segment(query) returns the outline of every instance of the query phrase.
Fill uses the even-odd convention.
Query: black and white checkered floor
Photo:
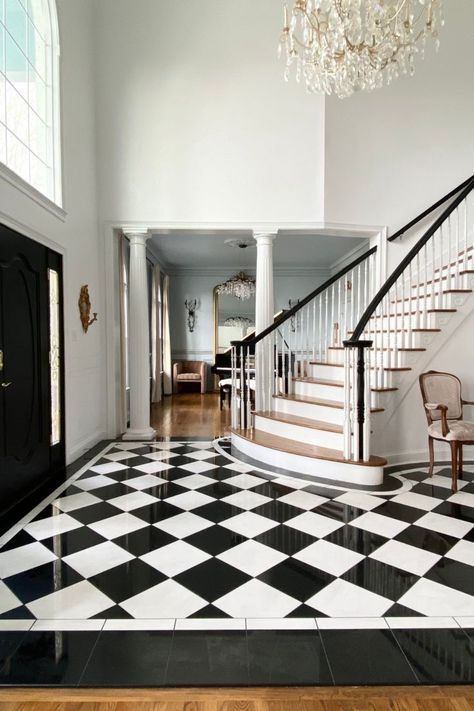
[[[262,474],[215,451],[211,442],[192,442],[118,443],[109,446],[54,499],[42,505],[31,520],[4,536],[0,555],[0,612],[5,624],[24,626],[40,619],[42,627],[64,620],[96,620],[113,629],[132,629],[137,619],[141,628],[203,627],[236,629],[243,625],[321,627],[408,626],[412,617],[423,617],[422,625],[474,627],[474,471],[467,472],[457,494],[451,494],[449,472],[441,470],[429,480],[423,472],[409,471],[404,492],[391,497],[327,488],[304,481]]]
[[[458,493],[451,495],[449,471],[441,469],[428,481],[426,471],[411,469],[388,478],[382,492],[349,491],[257,469],[253,464],[233,461],[225,442],[167,442],[110,444],[0,540],[0,685],[114,686],[473,683],[474,669],[474,467],[468,467]]]

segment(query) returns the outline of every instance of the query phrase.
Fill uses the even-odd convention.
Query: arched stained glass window
[[[55,0],[0,0],[0,161],[44,195],[57,204],[61,203],[59,112],[59,41]]]

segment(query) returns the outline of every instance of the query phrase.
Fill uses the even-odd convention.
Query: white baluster
[[[428,312],[428,275],[427,252],[427,248],[426,243],[422,249],[422,255],[421,260],[422,260],[424,276],[424,297],[423,301],[422,324],[422,328],[427,328]]]
[[[360,457],[359,436],[359,424],[357,414],[358,392],[357,361],[357,348],[351,348],[352,364],[352,402],[353,424],[353,459],[357,461]]]
[[[460,288],[459,263],[460,257],[460,211],[459,206],[455,211],[455,247],[456,251],[455,282],[455,288],[458,289]]]
[[[440,268],[439,266],[440,280],[440,287],[438,291],[438,308],[444,308],[444,289],[442,285],[444,282],[442,281],[444,268],[444,252],[443,237],[444,227],[445,226],[441,225],[439,230],[440,256],[439,260]],[[446,278],[446,288],[448,288],[449,277],[447,273]],[[448,271],[449,273],[449,266]]]

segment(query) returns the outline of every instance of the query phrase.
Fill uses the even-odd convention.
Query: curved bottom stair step
[[[357,461],[344,459],[342,451],[314,445],[307,444],[256,430],[245,430],[238,428],[231,428],[231,433],[248,441],[270,449],[319,460],[341,463],[347,466],[348,465],[370,467],[383,467],[387,464],[387,460],[373,454],[368,461]]]

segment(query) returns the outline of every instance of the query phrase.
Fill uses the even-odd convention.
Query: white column
[[[257,243],[256,284],[256,331],[257,335],[274,322],[274,290],[273,267],[273,243],[276,233],[255,233],[254,237]],[[255,402],[257,411],[272,409],[271,393],[273,381],[272,355],[270,339],[264,339],[256,347],[256,379]]]
[[[126,440],[151,440],[156,436],[156,432],[150,425],[150,369],[149,346],[149,315],[148,292],[146,260],[146,241],[149,235],[145,232],[125,233],[130,243],[129,305],[129,370],[130,392],[130,426],[122,438]]]

